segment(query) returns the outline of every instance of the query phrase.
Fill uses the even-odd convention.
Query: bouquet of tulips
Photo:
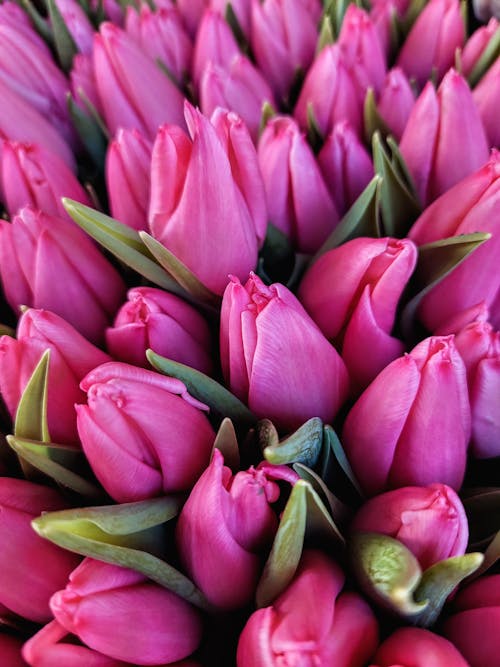
[[[496,667],[500,662],[500,145],[500,29],[495,2],[479,0],[470,8],[456,0],[24,0],[0,4],[0,293],[0,662],[3,667],[392,667]]]

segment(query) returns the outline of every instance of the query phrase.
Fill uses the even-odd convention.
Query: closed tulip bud
[[[206,374],[211,373],[212,365],[210,353],[210,333],[207,323],[195,309],[178,297],[157,288],[139,287],[131,289],[128,293],[128,300],[119,310],[114,322],[114,326],[106,331],[107,348],[115,359],[140,366],[149,366],[144,353],[150,348],[160,355],[195,368]]]
[[[500,650],[500,638],[497,630],[500,622],[500,574],[488,575],[478,579],[458,593],[453,602],[453,606],[456,611],[444,624],[444,634],[454,644],[467,660],[470,667],[485,667],[496,663]]]
[[[426,487],[407,486],[378,495],[366,501],[355,516],[351,525],[351,531],[375,532],[390,536],[402,542],[417,558],[423,570],[440,561],[451,557],[464,555],[467,546],[468,536],[468,524],[464,508],[457,494],[449,487],[443,484],[434,483]]]
[[[215,435],[204,412],[209,409],[191,396],[181,381],[154,372],[118,362],[111,362],[98,367],[84,378],[80,386],[87,394],[87,405],[76,405],[78,430],[84,451],[98,479],[109,494],[118,502],[132,502],[172,492],[184,491],[192,487],[208,463]]]
[[[294,112],[294,116],[304,130],[309,127],[310,115],[312,114],[320,132],[326,136],[333,128],[336,123],[342,121],[348,121],[356,132],[361,134],[362,128],[362,108],[355,85],[344,58],[338,46],[334,45],[324,47],[316,57],[307,74]]]
[[[79,383],[86,374],[96,366],[109,360],[108,356],[90,343],[67,322],[50,311],[29,309],[20,318],[17,331],[17,339],[7,336],[0,337],[0,391],[10,414],[14,418],[23,392],[44,351],[50,349],[48,385],[47,415],[49,431],[54,442],[61,443],[78,443],[74,403],[84,400],[84,394],[79,388]]]
[[[298,71],[306,72],[314,58],[318,35],[316,21],[309,11],[303,0],[251,0],[251,25],[250,42],[257,64],[272,87],[277,99],[286,99]]]
[[[405,627],[397,630],[382,643],[376,653],[371,667],[430,667],[471,667],[451,642],[436,634],[421,628]]]
[[[169,8],[161,7],[156,11],[152,11],[148,4],[143,3],[138,11],[132,6],[128,7],[126,15],[125,29],[152,59],[161,61],[179,84],[183,83],[190,70],[193,46],[190,38],[182,22],[182,18],[174,5]]]
[[[356,133],[346,120],[335,125],[318,155],[318,162],[326,184],[333,197],[336,209],[341,216],[346,212],[362,192],[373,176],[373,164],[369,154]]]
[[[50,600],[50,606],[55,618],[66,631],[75,635],[90,648],[112,658],[139,665],[157,665],[174,662],[188,656],[198,647],[202,632],[201,620],[197,611],[187,602],[168,590],[154,583],[135,571],[87,558],[71,574],[66,588],[55,593]]]
[[[273,94],[267,82],[259,71],[246,56],[241,54],[234,57],[228,66],[220,66],[212,62],[208,63],[203,72],[200,83],[200,105],[204,114],[209,116],[219,107],[230,109],[236,112],[246,124],[254,142],[257,143],[259,132],[263,106],[266,102],[276,107]]]
[[[269,219],[274,225],[290,238],[293,244],[300,252],[313,253],[321,246],[338,222],[339,218],[335,205],[323,179],[318,164],[306,138],[292,117],[278,116],[269,121],[261,136],[258,146],[259,163],[265,186]]]
[[[18,31],[22,31],[36,46],[36,48],[41,49],[50,59],[51,53],[46,43],[33,27],[31,20],[28,15],[16,2],[7,1],[0,4],[0,24],[8,26]]]
[[[473,98],[476,105],[485,128],[488,140],[490,146],[495,146],[500,147],[500,133],[497,112],[500,101],[500,59],[497,59],[482,78],[477,86],[473,89]]]
[[[256,275],[252,274],[244,286],[234,277],[224,293],[221,315],[221,361],[224,375],[231,389],[257,416],[270,418],[282,430],[293,430],[310,418],[319,417],[328,422],[332,420],[347,396],[349,380],[344,364],[333,346],[329,343],[292,293],[279,282],[267,287]],[[297,354],[297,350],[304,350],[304,357]]]
[[[186,103],[186,119],[189,127],[190,139],[179,127],[165,126],[160,129],[153,150],[151,180],[151,199],[149,221],[152,234],[186,265],[208,288],[220,295],[225,290],[230,272],[244,279],[256,265],[258,249],[263,241],[267,224],[264,189],[256,152],[246,126],[236,114],[217,109],[210,120]]]
[[[0,273],[7,301],[16,312],[21,305],[50,310],[62,317],[93,343],[103,339],[104,330],[122,301],[125,288],[120,276],[83,232],[72,223],[26,207],[10,222],[0,221]]]
[[[449,70],[436,93],[432,84],[428,83],[416,101],[401,139],[400,148],[414,182],[419,199],[425,206],[449,189],[463,178],[482,166],[488,160],[488,145],[483,124],[467,83],[455,70]],[[462,140],[455,141],[458,132]]]
[[[38,536],[31,526],[31,521],[45,511],[64,509],[66,504],[62,497],[53,489],[26,481],[8,478],[0,478],[0,536],[2,547],[0,554],[0,604],[19,616],[38,623],[47,622],[51,617],[49,602],[50,596],[65,584],[69,574],[79,562],[79,557],[54,545]]]
[[[447,323],[451,318],[483,301],[490,310],[490,321],[495,328],[500,328],[500,278],[497,271],[500,243],[499,217],[500,213],[500,154],[494,151],[490,159],[481,169],[464,179],[429,206],[416,221],[409,233],[410,238],[419,245],[433,242],[445,238],[479,231],[492,233],[491,238],[474,252],[425,296],[419,310],[419,316],[429,330],[434,331]]]
[[[88,114],[89,110],[86,104],[87,99],[91,103],[98,113],[102,116],[103,112],[97,87],[92,57],[82,54],[76,54],[73,59],[71,73],[70,71],[71,92],[74,100],[80,109]]]
[[[378,637],[378,624],[368,604],[356,593],[341,592],[345,578],[338,565],[320,551],[305,551],[292,584],[268,607],[260,609],[251,615],[240,637],[237,652],[237,667],[276,667],[287,664],[345,667],[363,667],[376,648]]]
[[[463,75],[468,77],[488,46],[490,42],[497,32],[500,26],[499,22],[496,18],[492,17],[486,26],[482,26],[475,30],[465,44],[460,57],[461,68]]]
[[[203,13],[207,5],[208,0],[177,0],[176,4],[186,26],[192,37],[197,33],[200,21],[201,21]]]
[[[21,653],[22,643],[20,640],[8,635],[2,633],[0,636],[0,654],[2,657],[4,667],[26,667],[26,664],[23,659]]]
[[[150,191],[150,178],[152,143],[136,129],[123,129],[119,128],[114,139],[109,145],[106,158],[106,182],[112,216],[132,228],[138,230],[145,230],[149,228],[147,223]]]
[[[235,38],[228,24],[220,13],[211,9],[207,9],[204,13],[196,37],[193,58],[192,75],[193,81],[198,88],[204,71],[208,63],[220,66],[227,70],[234,58],[241,53]]]
[[[414,78],[422,88],[434,71],[439,82],[454,63],[456,50],[464,45],[465,37],[465,27],[459,0],[430,0],[416,20],[399,53],[397,65],[403,69],[409,78]]]
[[[10,216],[14,216],[22,207],[29,206],[40,210],[47,214],[70,219],[61,202],[61,197],[67,197],[87,205],[91,205],[89,197],[72,172],[59,156],[40,145],[14,142],[4,142],[2,146],[1,169],[1,178],[5,204]]]
[[[386,490],[408,485],[423,486],[433,483],[443,483],[457,490],[463,481],[466,459],[466,452],[471,430],[471,419],[465,367],[453,341],[453,336],[427,338],[417,345],[411,352],[389,364],[366,389],[351,409],[344,425],[342,441],[356,476],[366,494],[371,496]]]
[[[248,38],[250,34],[251,14],[251,0],[209,0],[209,4],[211,8],[217,11],[224,16],[227,10],[227,5],[231,4],[233,10],[243,34]]]
[[[369,14],[372,22],[375,28],[384,54],[388,61],[391,56],[395,45],[394,30],[394,26],[397,25],[398,13],[396,2],[393,0],[377,0],[371,4],[371,8]]]
[[[387,71],[385,56],[377,31],[368,14],[355,4],[349,4],[342,23],[342,27],[337,42],[348,70],[351,74],[360,102],[363,103],[368,88],[373,88],[376,94],[381,90]]]
[[[183,112],[183,95],[160,68],[135,42],[131,36],[111,23],[103,23],[94,38],[93,61],[97,88],[104,114],[105,123],[113,136],[119,127],[139,129],[143,134],[153,139],[159,126],[167,121],[184,127]]]
[[[299,297],[308,312],[326,337],[342,349],[342,357],[346,364],[351,377],[358,390],[366,387],[384,367],[403,353],[404,347],[402,342],[391,336],[399,300],[416,264],[418,250],[410,240],[356,238],[326,253],[315,262],[306,273],[299,288]],[[370,358],[363,352],[370,348]]]
[[[399,141],[402,136],[415,102],[415,98],[411,87],[407,77],[400,68],[393,68],[387,74],[377,102],[377,108],[380,115],[394,137]]]
[[[67,29],[79,52],[86,55],[91,55],[93,47],[94,28],[87,15],[77,0],[55,0],[55,4],[61,15]]]
[[[234,609],[245,605],[250,602],[254,594],[263,564],[263,559],[270,546],[278,526],[278,517],[271,505],[278,500],[280,493],[277,483],[272,480],[283,479],[293,482],[298,478],[289,468],[264,463],[256,468],[238,472],[234,477],[224,463],[223,457],[219,449],[214,449],[212,461],[194,487],[179,517],[176,532],[176,541],[182,564],[191,578],[212,605],[220,609]]]

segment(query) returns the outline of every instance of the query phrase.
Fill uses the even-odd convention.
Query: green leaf
[[[46,443],[50,442],[47,419],[47,396],[48,374],[50,354],[50,350],[46,349],[31,376],[24,390],[18,405],[14,425],[14,432],[15,436],[22,439],[37,440]]]
[[[210,290],[172,253],[162,244],[146,232],[140,231],[139,236],[144,245],[156,260],[174,279],[182,288],[197,300],[213,306],[219,306],[221,301],[221,297]]]
[[[466,259],[472,252],[490,238],[492,234],[479,232],[478,233],[466,234],[451,237],[423,245],[419,247],[417,264],[412,280],[417,287],[417,293],[404,307],[401,317],[401,328],[406,339],[411,340],[417,318],[417,312],[423,298],[438,284]]]
[[[500,559],[500,530],[499,530],[487,548],[485,553],[483,562],[481,566],[473,573],[472,577],[469,577],[468,582],[471,578],[475,578],[481,575],[495,565]]]
[[[85,457],[82,451],[74,448],[51,444],[50,445],[37,441],[8,435],[6,439],[9,445],[21,459],[37,470],[51,478],[59,484],[84,497],[91,500],[103,499],[103,491],[67,466],[68,453],[73,460],[84,462]]]
[[[68,73],[71,69],[74,55],[78,53],[78,49],[54,0],[46,0],[48,12],[53,33],[55,46],[59,60],[63,70]]]
[[[226,417],[223,420],[220,426],[214,443],[214,447],[220,450],[224,458],[224,464],[232,470],[235,475],[240,469],[240,457],[237,437],[232,420]]]
[[[67,104],[72,122],[82,142],[97,168],[103,173],[106,153],[106,138],[99,125],[93,117],[82,110],[77,104],[69,92],[67,95]]]
[[[307,108],[307,134],[308,140],[311,146],[315,152],[318,152],[324,141],[324,137],[316,117],[312,103],[308,103]]]
[[[259,126],[259,139],[268,122],[275,116],[276,116],[277,112],[269,101],[265,101],[262,106],[261,115]]]
[[[368,143],[372,143],[373,134],[378,133],[385,137],[391,132],[381,117],[375,100],[375,96],[373,88],[369,88],[366,94],[364,104],[364,125],[365,137]]]
[[[379,210],[379,203],[382,180],[380,176],[376,174],[336,227],[328,238],[312,259],[311,264],[328,251],[352,239],[363,236],[379,238],[384,234],[382,234]]]
[[[3,324],[0,324],[0,336],[6,335],[11,337],[15,337],[16,335],[15,329],[12,328],[7,325]]]
[[[159,286],[175,294],[182,296],[186,293],[157,263],[142,241],[138,233],[131,228],[108,216],[82,204],[64,197],[62,201],[66,210],[73,220],[93,238],[125,264],[147,279]]]
[[[427,4],[428,0],[411,0],[409,6],[404,15],[403,19],[400,19],[399,22],[400,30],[402,34],[402,40],[404,41],[405,37],[410,31],[414,23],[420,14]]]
[[[207,405],[220,416],[229,418],[238,425],[250,426],[255,424],[257,419],[244,404],[224,387],[214,380],[200,372],[185,365],[162,357],[151,350],[147,350],[146,355],[148,360],[155,369],[164,374],[178,379],[182,381],[191,395]]]
[[[440,561],[424,571],[415,593],[415,601],[427,604],[414,620],[415,624],[424,627],[430,627],[436,622],[448,597],[460,582],[479,568],[484,559],[483,553],[470,553],[455,557]]]
[[[419,584],[422,573],[418,562],[414,555],[399,541],[383,534],[359,532],[352,535],[349,544],[349,555],[351,568],[361,588],[367,596],[385,608],[399,615],[410,619],[423,611],[428,603],[423,601],[419,602],[414,601],[413,595]]]
[[[335,35],[333,26],[331,18],[328,14],[324,14],[321,21],[320,33],[318,38],[316,50],[316,54],[322,51],[325,46],[333,44],[335,40]]]
[[[329,425],[324,425],[324,438],[323,445],[327,450],[331,451],[335,460],[352,487],[361,498],[364,495],[351,467],[340,441],[334,429]],[[321,478],[326,475],[321,474]]]
[[[266,563],[256,591],[256,602],[258,607],[264,607],[270,605],[286,588],[293,578],[298,566],[306,539],[322,540],[329,549],[337,550],[344,545],[344,540],[320,498],[309,483],[303,480],[299,480],[295,483],[282,515],[269,557]]]
[[[68,550],[109,563],[136,570],[195,605],[204,609],[208,606],[203,596],[190,580],[156,555],[154,553],[163,553],[166,541],[163,524],[177,515],[183,505],[183,498],[176,496],[172,496],[125,504],[69,510],[46,513],[32,522],[32,526],[39,535]]]
[[[49,24],[39,12],[31,0],[17,0],[19,5],[24,9],[30,18],[36,30],[45,41],[50,45],[53,43],[53,38],[52,31]]]
[[[479,58],[467,78],[472,89],[476,85],[500,55],[500,27],[498,27]]]
[[[248,42],[239,22],[232,5],[229,1],[226,5],[225,14],[225,19],[231,29],[235,39],[239,46],[242,53],[248,54],[249,50],[249,46]]]
[[[312,418],[300,427],[296,431],[286,438],[279,442],[273,442],[267,445],[263,451],[264,458],[269,462],[276,465],[299,462],[311,467],[315,465],[318,459],[322,445],[323,435],[323,424],[321,418]]]
[[[340,525],[345,524],[352,518],[353,513],[351,509],[343,503],[332,493],[323,480],[318,474],[308,467],[301,463],[294,463],[293,468],[301,478],[310,483],[312,487],[321,499],[328,510],[336,524]]]

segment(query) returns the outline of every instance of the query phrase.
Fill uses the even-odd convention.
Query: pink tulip
[[[227,10],[227,5],[231,4],[233,10],[236,16],[239,25],[244,35],[248,38],[250,34],[251,12],[251,0],[231,0],[229,4],[229,0],[209,0],[209,5],[212,9],[217,11],[224,16]]]
[[[97,88],[92,57],[82,54],[76,54],[73,59],[70,75],[71,91],[73,98],[78,107],[89,115],[89,110],[86,102],[88,101],[102,117],[103,113],[102,107]]]
[[[303,0],[251,0],[251,23],[250,42],[257,64],[272,87],[277,99],[286,99],[298,71],[306,72],[314,58],[318,35],[316,21],[309,11]]]
[[[294,483],[298,476],[288,468],[265,463],[232,476],[231,471],[224,464],[223,456],[218,449],[214,449],[212,461],[194,487],[179,517],[176,532],[176,541],[182,564],[190,577],[211,604],[218,608],[227,610],[241,607],[249,603],[254,594],[263,563],[262,558],[269,549],[278,525],[278,518],[271,505],[278,500],[280,493],[276,480],[283,479]]]
[[[156,11],[152,11],[148,4],[143,3],[138,11],[132,5],[127,8],[125,29],[152,59],[161,61],[179,84],[183,83],[190,70],[193,46],[190,38],[182,22],[181,16],[174,6],[167,8],[161,7]]]
[[[342,441],[355,474],[363,490],[370,496],[386,490],[408,485],[423,486],[433,483],[443,483],[457,490],[463,481],[466,459],[466,451],[470,435],[471,422],[465,367],[453,341],[453,336],[427,338],[417,345],[411,352],[389,364],[373,381],[353,406],[344,424]]]
[[[499,92],[500,84],[500,61],[498,58],[482,78],[477,86],[473,89],[473,98],[476,105],[485,128],[489,145],[500,147],[500,133],[497,113],[500,102],[500,96]]]
[[[422,203],[427,205],[454,185],[463,178],[482,166],[488,160],[488,145],[483,125],[466,81],[454,70],[449,70],[436,93],[433,86],[429,81],[414,105],[401,140],[400,148],[415,184],[417,193]],[[456,136],[460,136],[460,141],[456,141]]]
[[[158,373],[117,362],[111,362],[98,367],[84,378],[80,386],[87,394],[87,405],[76,405],[78,430],[84,451],[98,479],[109,494],[118,502],[130,502],[191,488],[207,465],[214,439],[214,432],[204,412],[209,409],[191,396],[181,381]]]
[[[299,289],[299,297],[308,312],[326,337],[342,349],[342,357],[357,390],[364,389],[385,366],[403,353],[405,345],[399,340],[391,336],[399,300],[416,264],[418,250],[410,240],[356,238],[324,254],[306,272]]]
[[[62,317],[93,343],[102,339],[105,328],[123,300],[124,285],[119,275],[84,233],[72,223],[26,207],[10,222],[0,221],[0,273],[7,301],[16,313],[21,305],[50,310]]]
[[[184,127],[182,110],[183,106],[183,95],[150,57],[146,55],[129,35],[111,23],[103,23],[94,38],[93,60],[97,87],[107,126],[113,136],[119,127],[139,129],[143,134],[153,139],[159,126],[163,123],[169,122]]]
[[[464,555],[467,546],[468,536],[468,524],[464,508],[457,494],[448,486],[436,483],[425,487],[412,486],[399,488],[376,496],[365,502],[355,516],[351,525],[351,530],[379,533],[390,536],[400,541],[416,556],[423,570],[440,561],[451,557]]]
[[[258,610],[251,615],[240,637],[237,652],[237,667],[278,667],[282,665],[310,665],[344,667],[363,667],[377,646],[378,632],[377,622],[367,603],[357,593],[341,592],[345,578],[337,564],[320,551],[305,551],[292,584],[269,606]]]
[[[337,43],[347,68],[351,75],[361,104],[363,104],[368,88],[373,88],[376,94],[381,90],[387,70],[385,57],[377,31],[368,14],[362,9],[354,4],[349,4],[343,20]]]
[[[66,631],[75,635],[90,648],[112,658],[140,665],[156,665],[173,662],[189,656],[198,647],[202,632],[201,620],[197,611],[188,603],[170,591],[148,580],[141,574],[135,571],[87,558],[71,574],[66,588],[55,593],[50,600],[50,606],[55,618]]]
[[[405,627],[397,630],[382,643],[374,657],[372,667],[470,667],[453,644],[442,637],[427,630],[419,628]]]
[[[351,126],[347,121],[342,121],[334,126],[321,150],[318,155],[318,162],[327,186],[334,199],[335,206],[341,216],[346,212],[362,192],[373,176],[373,166],[372,161],[366,149]]]
[[[422,88],[435,71],[438,83],[455,61],[455,53],[457,49],[463,46],[465,39],[465,27],[459,0],[430,0],[416,20],[399,53],[397,65],[403,69],[409,78],[414,78]]]
[[[86,55],[91,55],[93,46],[94,28],[87,15],[77,0],[55,0],[55,4],[60,13],[68,31],[76,46],[79,52]]]
[[[500,649],[500,639],[498,631],[500,620],[500,574],[481,577],[458,593],[452,604],[456,611],[444,624],[444,634],[454,644],[467,660],[470,667],[480,667],[493,666],[497,662]]]
[[[14,216],[22,207],[29,206],[39,209],[49,215],[70,219],[61,202],[61,197],[67,197],[88,205],[92,205],[89,197],[72,172],[59,156],[40,145],[14,142],[10,141],[2,143],[1,176],[4,199],[10,216]]]
[[[15,2],[7,1],[0,4],[0,24],[8,26],[18,31],[22,31],[26,37],[30,39],[37,49],[41,49],[45,53],[47,57],[51,58],[51,53],[46,43],[33,27],[31,20],[26,12]]]
[[[434,331],[462,311],[484,301],[490,310],[490,321],[497,330],[500,326],[500,277],[497,270],[500,253],[500,230],[499,226],[500,206],[500,154],[494,151],[489,161],[479,170],[461,181],[427,208],[415,223],[409,233],[410,238],[419,245],[458,235],[481,231],[492,233],[491,238],[474,252],[459,266],[424,297],[419,312],[420,318],[430,331]]]
[[[4,667],[26,667],[26,664],[22,658],[21,652],[22,644],[20,640],[8,635],[2,633],[0,636],[0,654],[2,657]]]
[[[295,247],[301,252],[314,253],[322,245],[338,222],[338,214],[331,196],[328,191],[313,153],[304,135],[291,117],[277,116],[269,121],[261,136],[258,146],[259,163],[265,186],[269,219],[274,225],[290,238]]]
[[[415,97],[407,77],[400,68],[393,68],[388,72],[378,98],[377,103],[377,108],[380,115],[394,137],[399,141],[402,136],[415,102]]]
[[[38,623],[50,620],[49,597],[64,584],[69,574],[79,561],[79,557],[39,537],[31,527],[31,521],[43,512],[64,509],[66,504],[62,497],[53,489],[26,481],[0,477],[0,535],[2,546],[0,557],[0,603],[19,616]]]
[[[276,283],[268,287],[253,273],[244,286],[234,277],[224,292],[221,315],[221,362],[224,375],[230,388],[257,416],[270,418],[279,429],[292,430],[316,415],[326,421],[331,421],[346,398],[348,387],[348,376],[344,365],[334,347],[329,343],[292,293],[283,285]]]
[[[228,66],[220,66],[210,61],[203,71],[199,88],[201,109],[205,115],[210,116],[218,106],[235,111],[246,124],[254,142],[257,143],[262,115],[262,110],[264,103],[268,103],[275,107],[276,105],[273,94],[267,82],[259,71],[246,56],[241,54],[234,57]]]
[[[140,366],[148,366],[145,354],[146,350],[150,348],[160,355],[190,366],[210,375],[212,367],[210,352],[210,331],[206,322],[196,310],[178,297],[157,288],[139,287],[129,290],[127,302],[120,308],[114,322],[114,326],[106,331],[107,348],[115,359]]]
[[[79,388],[79,383],[86,374],[95,367],[109,360],[108,356],[90,343],[69,324],[57,315],[48,311],[29,309],[23,313],[19,321],[17,331],[17,339],[7,336],[0,337],[0,391],[10,414],[14,419],[23,392],[44,351],[50,349],[47,413],[49,432],[55,443],[77,443],[76,415],[74,411],[74,403],[84,400],[84,394]]]
[[[338,45],[334,45],[324,47],[316,57],[306,76],[294,113],[295,118],[303,129],[308,129],[311,113],[320,131],[325,137],[333,128],[336,123],[342,121],[348,121],[356,132],[361,135],[362,127],[362,109],[356,88],[344,57]]]
[[[489,319],[489,310],[485,302],[483,301],[463,310],[459,312],[436,330],[435,335],[446,335],[455,334],[468,325],[474,323],[486,323]]]
[[[230,272],[244,279],[257,263],[257,252],[264,239],[267,222],[263,185],[256,152],[246,126],[236,114],[219,109],[213,114],[211,122],[187,103],[185,111],[191,139],[179,127],[165,126],[160,129],[153,150],[151,178],[151,200],[149,221],[152,234],[186,265],[208,288],[220,295],[225,290]]]
[[[199,86],[204,71],[208,64],[220,66],[227,70],[235,57],[241,55],[238,45],[228,24],[220,13],[208,8],[204,13],[196,37],[193,58],[192,77],[195,87]]]
[[[150,178],[152,143],[136,129],[123,129],[119,128],[114,139],[109,145],[106,158],[106,182],[112,216],[132,228],[138,230],[148,230],[147,220],[150,194]]]
[[[397,3],[393,0],[376,0],[371,4],[371,8],[369,12],[370,18],[376,30],[386,60],[390,60],[395,47],[394,26],[400,17],[397,8]]]
[[[465,44],[460,57],[461,69],[464,76],[469,76],[475,66],[496,33],[500,26],[499,22],[496,18],[492,17],[486,26],[482,26],[475,30]]]
[[[204,11],[207,5],[208,0],[176,0],[176,4],[180,13],[189,32],[193,37],[196,33]]]

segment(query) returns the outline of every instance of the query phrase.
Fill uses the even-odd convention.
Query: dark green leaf
[[[74,55],[79,51],[54,0],[46,0],[48,12],[53,33],[54,41],[60,64],[65,72],[69,72],[71,69]]]
[[[94,163],[103,174],[106,151],[106,138],[99,125],[93,117],[82,110],[76,103],[69,92],[67,98],[68,109],[74,126],[81,140]]]

